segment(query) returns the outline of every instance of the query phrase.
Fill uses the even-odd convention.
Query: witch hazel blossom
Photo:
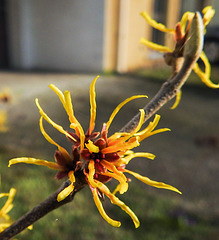
[[[9,192],[10,193],[0,193],[0,198],[7,197],[9,197],[8,198],[5,203],[3,207],[1,208],[0,213],[0,232],[4,231],[7,228],[12,224],[12,222],[9,215],[7,214],[12,210],[13,206],[13,202],[12,204],[15,194],[16,194],[16,190],[13,188],[11,188]]]
[[[62,201],[75,190],[76,182],[81,182],[85,183],[90,187],[94,201],[102,217],[113,226],[118,227],[122,224],[120,222],[112,219],[106,214],[101,201],[103,195],[107,196],[113,204],[117,205],[129,215],[132,219],[136,228],[141,224],[134,212],[123,202],[115,195],[118,193],[123,194],[128,190],[129,178],[125,175],[128,174],[151,186],[171,190],[180,193],[178,189],[167,184],[155,181],[125,168],[131,160],[136,157],[142,157],[150,159],[154,159],[155,155],[151,153],[141,152],[134,152],[133,149],[139,146],[144,139],[152,135],[169,130],[165,128],[155,130],[161,116],[156,115],[154,119],[147,127],[141,130],[144,121],[145,115],[144,109],[140,109],[140,119],[136,128],[131,132],[117,132],[108,137],[108,131],[113,120],[120,109],[126,104],[134,99],[148,97],[144,95],[138,95],[128,98],[118,105],[112,113],[108,121],[104,123],[101,132],[94,132],[96,115],[96,97],[95,86],[98,75],[92,82],[90,86],[90,121],[88,130],[85,132],[75,116],[71,99],[70,91],[61,92],[54,84],[49,86],[58,96],[69,118],[71,130],[67,131],[61,126],[54,122],[43,110],[39,103],[38,99],[35,100],[41,116],[39,122],[40,130],[47,141],[59,148],[55,153],[55,162],[32,158],[24,157],[11,159],[9,162],[9,167],[14,164],[19,163],[26,163],[46,166],[57,171],[56,178],[61,179],[65,177],[69,178],[71,184],[59,193],[57,197],[57,201]],[[73,146],[70,155],[66,150],[51,138],[45,130],[43,124],[44,119],[57,130],[66,136]],[[118,184],[113,192],[105,184],[112,179],[117,180]]]
[[[175,29],[168,28],[164,25],[153,20],[145,10],[141,14],[143,18],[147,21],[149,25],[158,30],[165,33],[173,35],[175,42],[175,49],[170,48],[169,46],[165,46],[155,43],[144,38],[141,38],[140,41],[141,43],[154,50],[159,52],[164,53],[164,57],[167,64],[171,66],[171,59],[170,54],[176,55],[176,53],[178,57],[183,57],[183,52],[186,45],[189,40],[188,33],[190,29],[191,23],[195,15],[195,12],[188,12],[184,13],[180,21],[181,22],[176,23]],[[211,67],[206,55],[203,50],[200,57],[204,65],[204,71],[201,70],[198,63],[195,63],[193,70],[198,76],[205,85],[211,88],[219,88],[219,84],[213,83],[210,79],[211,71]],[[206,27],[209,23],[215,14],[215,10],[210,6],[206,6],[202,11],[202,16],[203,22],[204,32],[206,32]],[[179,91],[177,96],[176,101],[172,109],[176,107],[180,101],[181,95],[181,91]]]

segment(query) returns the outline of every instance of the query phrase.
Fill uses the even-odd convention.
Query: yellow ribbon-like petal
[[[42,117],[55,128],[60,132],[62,133],[71,139],[75,141],[76,141],[68,132],[63,129],[63,127],[57,124],[52,120],[48,117],[48,116],[43,110],[39,104],[39,103],[38,99],[35,99],[36,104]]]
[[[51,84],[49,86],[58,96],[63,105],[64,108],[69,117],[69,121],[72,123],[76,123],[77,121],[77,120],[74,115],[73,108],[71,100],[70,92],[69,91],[65,91],[64,95],[61,90],[56,87],[55,85]]]
[[[203,15],[203,21],[204,27],[209,24],[209,23],[213,17],[215,13],[215,10],[211,7],[213,6],[209,6],[205,7],[202,11]]]
[[[44,160],[40,160],[40,159],[24,157],[19,157],[21,158],[14,158],[9,161],[9,163],[8,167],[10,167],[12,165],[19,163],[33,164],[38,165],[45,166],[52,169],[57,170],[62,170],[62,169],[57,163],[51,162]]]
[[[119,104],[115,109],[111,115],[107,123],[107,128],[108,130],[112,122],[116,115],[123,106],[129,102],[135,99],[140,98],[146,97],[147,99],[147,96],[145,95],[135,95],[137,96],[133,96],[128,98]]]
[[[154,181],[150,179],[147,177],[142,176],[139,174],[126,169],[124,169],[124,172],[126,172],[132,175],[139,180],[147,184],[148,185],[158,188],[168,189],[169,190],[174,191],[181,194],[181,192],[179,190],[172,186],[161,182]]]
[[[51,138],[45,131],[43,125],[43,118],[42,115],[39,121],[40,128],[41,132],[47,141],[52,144],[58,147],[59,150],[67,161],[71,162],[72,160],[68,152]]]
[[[119,189],[120,194],[121,194],[125,193],[128,189],[128,186],[127,179],[123,173],[118,170],[117,169],[114,165],[104,160],[103,161],[102,159],[101,164],[109,170],[112,172],[101,173],[104,175],[106,175],[112,177],[120,182],[120,191]]]
[[[59,96],[61,103],[62,101],[63,107],[65,104],[65,100],[64,95],[61,90],[56,87],[55,85],[51,84],[48,86]]]
[[[176,98],[175,102],[171,108],[171,109],[175,109],[178,105],[180,101],[182,93],[182,92],[183,91],[179,90],[176,96]]]
[[[74,115],[73,107],[71,99],[71,96],[69,91],[65,91],[64,93],[64,97],[65,101],[64,107],[69,117],[70,124],[71,123],[77,123],[75,124],[80,125],[78,121]]]
[[[84,132],[82,127],[76,118],[74,114],[73,105],[72,106],[71,96],[69,91],[65,91],[64,94],[54,85],[52,83],[49,87],[59,96],[61,103],[62,101],[63,106],[66,111],[67,115],[68,113],[70,124],[71,122],[71,127],[75,129],[76,133],[80,138],[82,143],[83,143],[84,136]],[[75,127],[72,127],[73,126]],[[83,147],[83,144],[82,145]]]
[[[67,197],[72,193],[74,189],[74,185],[75,179],[74,173],[75,172],[71,171],[68,173],[69,179],[71,182],[71,184],[59,193],[57,197],[57,201],[59,202],[63,200]]]
[[[106,196],[110,198],[111,202],[116,205],[117,205],[129,215],[132,219],[134,223],[136,229],[137,228],[140,226],[140,223],[137,217],[133,211],[123,202],[121,200],[111,193],[105,193],[103,192]]]
[[[138,228],[140,224],[140,223],[137,217],[132,210],[114,195],[110,192],[106,185],[100,182],[93,180],[95,181],[91,180],[95,183],[92,183],[97,186],[95,187],[92,185],[95,188],[97,188],[110,199],[113,204],[117,205],[129,215],[132,219],[136,228]],[[89,169],[89,176],[90,174],[90,169],[93,171],[92,166]],[[92,171],[92,174],[91,175],[94,173]],[[90,164],[89,165],[90,167]]]
[[[94,179],[95,170],[94,165],[94,161],[92,160],[90,160],[88,167],[89,171],[88,175],[86,172],[84,172],[88,179],[89,184],[94,188],[98,188],[101,192],[107,193],[105,192],[109,193],[110,192],[106,185],[101,182],[98,181]]]
[[[138,137],[134,137],[130,138],[128,142],[123,143],[113,146],[115,145],[108,147],[107,147],[101,150],[101,152],[105,154],[110,153],[121,151],[124,151],[129,150],[136,147],[140,145],[139,141],[139,137],[137,136]]]
[[[159,23],[152,19],[146,11],[144,11],[140,13],[143,18],[154,28],[160,31],[165,32],[174,33],[175,29],[170,29],[168,28],[164,25],[160,23]]]
[[[159,121],[160,117],[160,115],[156,114],[154,120],[151,122],[149,124],[145,129],[140,132],[139,132],[134,135],[139,137],[139,142],[140,142],[144,139],[148,137],[156,134],[159,133],[166,131],[170,131],[170,129],[166,128],[164,128],[153,131],[154,129],[157,125]]]
[[[93,144],[94,143],[90,140],[89,139],[87,144],[86,142],[85,145],[88,149],[90,153],[98,153],[99,151],[99,147]]]
[[[108,145],[109,147],[112,146],[116,146],[118,144],[124,143],[131,137],[140,130],[140,129],[144,122],[145,115],[145,111],[142,109],[140,109],[140,119],[137,126],[132,132],[128,133],[123,137],[121,137],[117,139],[114,141],[110,140],[112,141],[109,141]]]
[[[145,134],[145,133],[149,133],[152,132],[157,125],[160,119],[160,115],[156,114],[153,121],[149,123],[149,125],[143,130],[142,131],[135,134],[137,136],[141,136]]]
[[[121,160],[123,164],[127,165],[131,159],[132,160],[134,158],[138,157],[142,157],[147,158],[153,160],[155,157],[155,155],[150,153],[142,152],[138,152],[136,153],[132,153],[122,158]]]
[[[0,132],[6,132],[8,129],[5,125],[7,121],[7,115],[6,111],[0,111]]]
[[[112,219],[108,216],[103,208],[102,204],[98,196],[97,190],[96,188],[92,191],[93,195],[93,198],[98,210],[99,210],[100,213],[103,218],[110,224],[115,227],[119,227],[121,226],[121,222],[117,221],[116,221]]]
[[[15,188],[11,188],[9,193],[5,194],[2,194],[0,197],[0,198],[6,196],[8,196],[8,198],[6,202],[0,211],[0,216],[4,215],[4,217],[5,215],[7,220],[10,217],[6,214],[13,208],[13,206],[12,202],[16,193],[16,189]]]
[[[167,52],[171,52],[174,50],[170,48],[169,47],[154,43],[144,38],[141,38],[140,40],[140,44],[141,43],[154,50],[157,51],[162,52],[160,53]]]
[[[94,161],[92,160],[91,159],[88,166],[89,172],[87,175],[88,180],[90,184],[93,188],[98,188],[98,183],[100,182],[94,181],[95,168],[94,167]]]
[[[94,129],[95,125],[96,113],[96,98],[95,85],[96,81],[99,77],[98,75],[92,82],[90,86],[90,120],[89,131],[89,135],[91,134]]]
[[[214,84],[210,79],[211,67],[207,57],[203,51],[200,56],[200,57],[203,62],[205,66],[205,72],[204,72],[199,68],[198,63],[195,64],[193,68],[194,72],[199,76],[203,83],[205,83],[208,87],[213,88],[219,88],[219,82],[218,84]]]
[[[184,13],[181,19],[180,23],[182,32],[183,32],[184,35],[186,30],[187,21],[191,21],[193,18],[195,13],[191,12],[187,11],[189,12]]]

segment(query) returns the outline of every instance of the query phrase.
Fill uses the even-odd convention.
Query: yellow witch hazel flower
[[[3,88],[0,92],[0,103],[5,103],[12,102],[12,96],[11,89],[9,88]]]
[[[7,113],[6,112],[2,110],[1,112],[0,110],[0,132],[4,132],[8,130],[8,128],[6,126],[7,117]]]
[[[26,163],[46,166],[57,171],[56,178],[59,179],[68,176],[71,184],[58,194],[57,201],[61,201],[72,193],[78,182],[88,184],[92,192],[94,201],[102,217],[110,224],[116,227],[121,226],[120,222],[112,219],[107,215],[102,205],[101,199],[104,195],[108,197],[113,204],[117,205],[129,215],[132,219],[136,228],[140,225],[138,218],[130,208],[116,196],[116,193],[124,194],[128,189],[129,178],[126,177],[126,174],[130,174],[139,180],[149,185],[159,188],[168,189],[180,193],[180,191],[173,187],[164,183],[155,181],[127,169],[126,168],[130,160],[136,157],[142,157],[150,159],[154,159],[154,155],[150,153],[140,152],[135,153],[131,150],[140,145],[141,141],[150,136],[162,132],[170,130],[166,128],[155,130],[161,116],[156,115],[153,121],[144,129],[140,131],[144,121],[145,111],[140,109],[141,116],[138,125],[132,132],[117,132],[109,137],[107,136],[108,130],[114,118],[120,109],[127,103],[134,99],[145,97],[145,95],[138,95],[128,98],[118,105],[112,113],[108,121],[104,123],[101,132],[94,132],[96,115],[96,100],[95,85],[98,75],[92,82],[90,86],[90,123],[86,134],[81,125],[76,118],[74,114],[70,93],[69,91],[62,92],[55,86],[51,84],[50,88],[58,95],[69,118],[70,123],[70,127],[73,131],[67,131],[57,124],[44,112],[39,103],[38,99],[35,101],[41,115],[39,123],[42,134],[49,142],[59,148],[55,153],[55,162],[49,162],[49,161],[26,157],[11,159],[9,163],[9,167],[14,164],[19,163]],[[47,134],[43,126],[43,120],[45,120],[61,133],[63,133],[72,144],[72,150],[70,154]],[[113,192],[104,184],[112,179],[118,180],[118,185]]]
[[[12,222],[9,215],[7,214],[10,212],[13,207],[12,201],[13,201],[16,191],[14,188],[11,188],[9,192],[10,193],[0,193],[0,198],[7,197],[9,197],[8,198],[4,205],[0,211],[0,232],[4,231],[7,228],[12,224]]]
[[[167,28],[164,24],[158,23],[150,17],[146,11],[143,11],[141,14],[148,23],[154,28],[160,31],[167,33],[173,34],[176,44],[180,50],[182,52],[179,54],[183,54],[183,50],[187,40],[188,41],[190,40],[186,37],[188,37],[188,33],[190,26],[192,20],[195,14],[194,12],[188,12],[184,13],[180,22],[176,24],[176,25],[175,29],[171,29]],[[205,67],[204,73],[199,67],[198,63],[195,64],[193,68],[194,71],[207,86],[213,88],[219,88],[219,83],[215,84],[210,80],[211,68],[210,64],[207,57],[203,51],[200,56],[200,58],[203,62]],[[169,52],[170,53],[174,51],[174,49],[172,49],[167,46],[163,46],[152,42],[144,38],[140,38],[140,42],[148,47],[160,52],[168,53]],[[203,22],[204,28],[208,25],[215,13],[215,10],[210,6],[208,6],[204,8],[202,12],[203,16]],[[176,102],[172,108],[175,108],[180,100],[181,93],[180,91],[177,97]]]

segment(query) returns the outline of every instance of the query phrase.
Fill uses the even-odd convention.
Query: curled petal
[[[142,11],[144,12],[141,12],[141,16],[154,28],[160,31],[165,32],[174,33],[175,29],[172,29],[166,28],[166,26],[160,23],[159,23],[152,19],[146,11]]]
[[[55,85],[51,84],[48,86],[59,96],[61,103],[62,101],[62,103],[64,107],[65,103],[64,95]]]
[[[215,88],[219,88],[219,84],[214,84],[210,79],[211,67],[207,57],[203,51],[200,56],[200,57],[202,60],[205,66],[205,72],[202,71],[198,65],[198,63],[195,64],[193,68],[194,72],[199,76],[203,83],[205,83],[208,87]]]
[[[164,52],[171,52],[174,50],[170,48],[169,47],[157,44],[145,39],[146,38],[141,38],[140,40],[140,44],[141,43],[152,49],[163,53]]]
[[[182,93],[182,92],[180,89],[178,93],[177,93],[175,102],[171,108],[171,109],[175,109],[178,105],[180,101]]]
[[[205,7],[202,11],[203,15],[203,22],[204,26],[208,25],[211,20],[213,17],[215,13],[215,10],[211,7],[213,6],[209,6]]]
[[[1,223],[0,226],[0,233],[10,226],[12,223],[13,222],[9,222],[7,223]]]
[[[57,201],[59,202],[63,200],[67,197],[72,193],[74,189],[74,185],[75,179],[74,172],[72,171],[70,171],[68,175],[69,177],[70,182],[71,180],[71,184],[59,193],[57,197]]]
[[[98,187],[98,183],[100,183],[94,180],[95,169],[94,165],[95,167],[95,164],[93,160],[90,160],[88,167],[89,171],[89,172],[90,173],[86,174],[90,185],[94,188],[97,188]]]
[[[51,162],[44,160],[36,159],[34,158],[23,157],[19,158],[15,158],[10,160],[9,163],[8,167],[10,167],[12,165],[19,163],[23,163],[39,165],[45,166],[52,169],[57,170],[62,170],[62,169],[57,163]]]
[[[154,129],[157,125],[159,121],[160,117],[160,115],[156,114],[154,120],[151,122],[149,124],[145,129],[140,132],[136,133],[135,136],[139,136],[139,142],[148,137],[156,134],[162,132],[166,131],[170,131],[170,129],[166,128],[164,128],[153,131]]]
[[[135,99],[140,98],[146,97],[147,99],[147,96],[145,95],[135,95],[137,96],[133,96],[129,98],[128,98],[119,104],[115,109],[111,115],[107,123],[107,129],[109,129],[109,127],[111,124],[116,115],[123,106],[129,102]]]
[[[186,25],[188,20],[190,23],[193,18],[195,14],[196,13],[191,12],[187,12],[185,13],[184,13],[182,17],[180,22],[181,26],[181,29],[183,33],[184,34],[186,30]],[[187,27],[188,29],[188,26]]]
[[[131,135],[132,136],[139,131],[142,126],[144,122],[145,116],[145,111],[142,109],[138,110],[140,111],[140,119],[137,126],[134,130],[135,131],[133,131],[130,133]]]
[[[181,194],[181,192],[179,190],[172,186],[164,183],[151,180],[149,178],[142,176],[139,174],[126,169],[123,170],[123,171],[128,173],[132,175],[139,180],[147,184],[148,185],[158,188],[161,188],[171,190]]]
[[[139,141],[139,137],[134,137],[130,138],[128,142],[123,143],[113,146],[115,145],[108,147],[107,147],[101,150],[101,152],[105,154],[114,152],[123,151],[129,150],[136,147],[140,145]]]
[[[116,205],[117,205],[129,215],[132,219],[136,228],[138,228],[140,225],[140,223],[137,217],[133,211],[123,202],[121,200],[111,193],[105,193],[103,192],[106,196],[110,198],[111,202]]]
[[[147,158],[153,160],[155,157],[155,155],[150,153],[142,152],[138,152],[136,153],[132,153],[122,158],[121,160],[123,164],[127,165],[131,159],[138,157],[142,157]]]
[[[83,129],[81,125],[79,124],[71,123],[70,126],[70,128],[75,129],[75,130],[78,135],[79,137],[80,135],[80,140],[81,150],[84,149],[84,145],[85,137]]]
[[[7,121],[7,115],[6,111],[0,111],[0,132],[6,132],[8,129],[5,125]]]
[[[110,192],[106,185],[94,179],[95,170],[94,166],[94,162],[92,159],[89,163],[88,167],[89,171],[88,175],[84,170],[84,174],[87,176],[90,187],[97,188],[103,193]]]
[[[82,148],[83,148],[85,136],[83,129],[81,125],[78,121],[74,115],[73,110],[73,106],[71,100],[70,92],[69,91],[65,91],[64,95],[65,99],[65,105],[66,111],[69,117],[69,119],[71,123],[70,127],[74,126],[73,128],[75,129],[77,136],[81,137],[80,138],[80,140]]]
[[[93,191],[92,189],[93,197],[94,201],[102,217],[110,224],[115,227],[120,227],[121,225],[122,224],[118,221],[116,221],[112,219],[108,216],[103,208],[102,204],[98,196],[97,190],[96,187]]]
[[[91,140],[88,140],[88,143],[85,143],[85,145],[88,149],[90,153],[98,153],[99,151],[99,147],[95,145],[94,144]]]
[[[50,124],[60,132],[62,133],[71,139],[75,141],[76,141],[68,132],[63,129],[63,127],[57,124],[49,118],[47,114],[44,112],[39,104],[38,99],[35,99],[36,104],[42,117]]]
[[[69,91],[65,91],[64,93],[64,97],[65,101],[64,107],[69,117],[69,121],[72,123],[74,123],[78,125],[79,125],[79,123],[75,116],[74,115],[73,107],[71,99],[71,95]]]
[[[118,170],[117,169],[114,165],[104,160],[101,161],[101,162],[103,166],[107,168],[107,169],[111,171],[112,172],[108,172],[102,173],[100,174],[106,175],[115,179],[119,181],[120,183],[120,191],[119,189],[120,194],[121,194],[125,193],[128,189],[128,185],[127,180],[124,174]]]
[[[49,86],[58,96],[63,105],[63,106],[67,113],[69,117],[70,122],[72,123],[76,123],[77,121],[77,120],[74,115],[73,108],[71,101],[70,93],[69,91],[65,91],[64,95],[62,92],[62,91],[59,90],[55,85],[51,84]]]
[[[16,193],[16,189],[12,188],[11,188],[9,193],[5,194],[0,194],[0,198],[6,196],[8,196],[8,198],[6,202],[0,211],[0,216],[6,216],[6,218],[8,218],[6,214],[13,208],[13,206],[12,202]]]
[[[103,183],[99,182],[98,185],[98,189],[110,199],[113,204],[117,205],[129,215],[132,219],[136,228],[138,228],[140,225],[140,223],[137,217],[131,209],[120,200],[115,195],[111,193],[107,187]]]
[[[81,131],[81,129],[83,130],[80,124],[74,115],[73,107],[71,99],[71,96],[69,91],[65,91],[64,94],[54,85],[52,83],[49,87],[57,94],[61,101],[65,110],[69,117],[69,122],[70,120],[71,124],[74,124],[76,133],[81,139],[81,134],[84,135],[83,131]],[[80,129],[80,130],[78,129],[79,127]]]
[[[52,139],[45,131],[43,125],[43,118],[42,115],[39,121],[40,128],[41,132],[47,141],[52,144],[58,147],[59,150],[67,161],[71,162],[72,161],[70,156],[67,151]]]
[[[113,135],[108,138],[109,145],[112,141],[114,141],[120,138],[125,136],[129,136],[130,134],[131,133],[123,132],[115,132]]]
[[[95,85],[96,81],[99,77],[98,75],[92,82],[90,86],[90,120],[89,131],[89,135],[91,134],[94,129],[95,125],[96,113],[96,98]]]
[[[127,134],[123,137],[121,137],[117,139],[114,141],[109,141],[108,146],[110,146],[114,145],[114,146],[118,144],[124,143],[126,141],[136,133],[139,131],[144,122],[145,115],[145,111],[142,109],[140,109],[140,119],[136,128],[131,132]]]

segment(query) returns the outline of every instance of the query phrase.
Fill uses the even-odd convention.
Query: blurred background
[[[216,9],[216,13],[207,29],[204,49],[212,65],[212,82],[219,83],[219,14],[219,2],[215,0],[72,0],[0,0],[0,96],[7,95],[0,103],[0,111],[7,113],[6,129],[0,130],[0,169],[1,181],[0,192],[8,192],[11,187],[15,187],[17,191],[11,216],[15,220],[51,194],[60,186],[61,182],[54,179],[55,171],[42,167],[23,164],[7,167],[10,158],[26,156],[54,161],[53,155],[56,148],[47,142],[40,132],[38,124],[39,116],[34,100],[37,96],[43,108],[54,121],[68,129],[69,127],[68,119],[57,97],[48,87],[51,82],[63,91],[67,89],[71,91],[76,116],[84,128],[88,128],[89,118],[89,86],[94,77],[100,74],[96,87],[97,97],[97,114],[96,131],[100,130],[116,106],[126,98],[136,94],[147,94],[150,100],[170,75],[170,69],[164,65],[162,54],[153,51],[138,42],[141,37],[163,45],[173,46],[174,40],[171,36],[152,29],[138,13],[145,10],[155,19],[172,29],[185,11],[200,11],[210,4]],[[115,239],[182,240],[219,239],[219,188],[218,184],[219,156],[219,90],[210,89],[202,83],[193,72],[183,89],[182,100],[176,110],[169,110],[175,101],[169,103],[159,111],[161,118],[158,128],[167,127],[172,131],[149,137],[137,150],[150,152],[156,155],[155,161],[137,158],[131,161],[128,168],[152,179],[173,185],[184,193],[180,196],[174,193],[149,187],[133,179],[128,192],[120,197],[139,217],[141,224],[140,228],[136,230],[128,215],[106,200],[104,204],[107,213],[113,218],[122,221],[122,226],[118,229],[111,227],[102,219],[93,202],[91,193],[87,187],[78,194],[73,202],[49,214],[35,224],[32,231],[27,230],[17,237],[17,239],[54,239],[75,240]],[[123,108],[116,118],[110,130],[110,134],[117,131],[149,101],[135,100]],[[69,150],[71,146],[65,138],[45,123],[45,127],[51,137]],[[116,183],[112,182],[108,184],[113,189]]]

